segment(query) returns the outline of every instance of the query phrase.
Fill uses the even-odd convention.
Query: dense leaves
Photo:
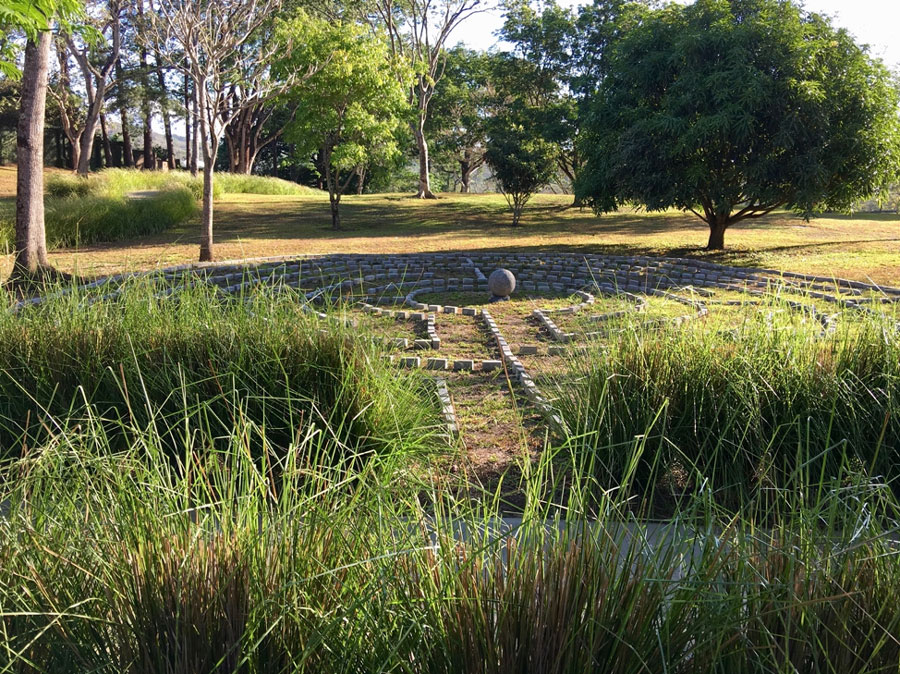
[[[301,14],[279,28],[279,41],[293,46],[278,65],[280,71],[316,71],[307,80],[288,91],[285,97],[297,107],[296,119],[288,125],[287,137],[294,142],[301,157],[315,154],[316,167],[325,179],[331,202],[333,228],[340,228],[339,201],[357,171],[372,162],[385,162],[397,154],[396,133],[408,108],[401,66],[390,59],[386,42],[364,32],[361,27],[353,24],[332,24]]]
[[[555,171],[556,148],[544,139],[513,109],[502,115],[493,118],[488,125],[489,140],[486,156],[487,161],[492,169],[499,188],[506,198],[513,211],[512,226],[518,226],[522,210],[533,194],[549,183]]]
[[[653,211],[674,207],[692,211],[710,225],[709,249],[722,248],[725,228],[743,219],[761,216],[777,208],[792,208],[806,215],[825,209],[848,210],[856,200],[874,195],[897,178],[900,161],[900,126],[897,115],[898,91],[887,69],[829,21],[783,0],[699,0],[689,7],[674,5],[647,14],[641,23],[618,39],[591,107],[583,144],[588,164],[578,183],[578,192],[601,213],[631,201]]]

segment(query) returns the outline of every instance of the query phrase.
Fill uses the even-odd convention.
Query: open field
[[[404,195],[347,195],[342,203],[344,231],[331,231],[327,195],[276,196],[248,194],[225,194],[216,204],[216,256],[221,259],[341,252],[374,253],[431,252],[454,250],[491,251],[558,251],[687,256],[728,264],[764,267],[900,285],[900,215],[828,216],[807,222],[789,213],[777,213],[761,220],[742,223],[726,234],[726,252],[709,254],[702,250],[708,236],[704,223],[678,212],[655,214],[630,212],[598,217],[586,210],[572,208],[570,195],[537,195],[525,213],[522,228],[511,229],[505,201],[500,195],[444,194],[438,201],[420,201]],[[97,276],[127,270],[142,270],[194,261],[197,255],[198,238],[195,225],[191,222],[141,239],[52,252],[51,261],[64,270]],[[8,200],[13,194],[12,168],[0,168],[0,184]],[[2,273],[8,273],[8,259]]]

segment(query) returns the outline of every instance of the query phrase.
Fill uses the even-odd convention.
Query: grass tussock
[[[88,304],[88,296],[73,292],[14,315],[7,313],[0,319],[0,451],[5,457],[44,442],[52,430],[77,427],[86,417],[99,419],[108,426],[110,445],[122,450],[149,426],[156,428],[169,450],[176,455],[185,442],[187,417],[193,433],[202,430],[209,439],[228,437],[237,413],[265,431],[260,442],[284,449],[306,428],[315,428],[356,449],[423,448],[431,444],[438,420],[432,398],[415,374],[391,372],[372,341],[358,339],[352,330],[337,323],[329,328],[302,310],[303,296],[294,291],[254,293],[241,298],[223,298],[204,285],[167,297],[149,282],[141,281],[126,289],[119,298]]]
[[[748,312],[740,328],[725,331],[707,325],[646,327],[637,318],[580,357],[573,358],[574,375],[555,388],[557,404],[572,433],[571,442],[583,448],[609,487],[627,480],[650,492],[658,479],[708,485],[729,498],[741,500],[752,491],[803,480],[807,485],[838,474],[847,463],[885,481],[895,481],[900,460],[900,337],[895,316],[853,314],[838,322],[837,330],[823,333],[818,322],[793,317],[783,321],[763,312]],[[645,452],[635,464],[627,448],[637,441]]]

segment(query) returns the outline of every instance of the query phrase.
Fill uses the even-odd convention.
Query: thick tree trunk
[[[415,126],[414,131],[418,150],[419,172],[419,184],[417,194],[417,198],[435,199],[436,197],[431,190],[430,184],[428,147],[424,132],[424,117],[421,117]]]
[[[465,194],[469,193],[470,185],[470,180],[472,171],[471,164],[467,161],[460,161],[460,170],[461,192]]]
[[[713,251],[724,250],[724,235],[727,228],[727,220],[724,218],[716,218],[709,224],[710,230],[708,244],[706,250]]]
[[[89,105],[85,124],[85,128],[81,136],[77,169],[78,176],[86,177],[90,171],[90,162],[93,151],[95,137],[99,120],[100,110],[102,109],[104,89],[98,81],[98,84],[94,101]]]
[[[101,135],[104,158],[104,164],[106,168],[112,167],[113,162],[111,145],[108,133],[105,114],[101,113],[100,118]]]
[[[30,40],[26,43],[21,96],[20,111],[17,127],[17,158],[18,162],[16,204],[16,251],[13,276],[24,276],[36,272],[40,267],[49,266],[46,249],[43,193],[44,189],[43,172],[45,111],[52,35],[48,30],[38,35],[37,42]]]

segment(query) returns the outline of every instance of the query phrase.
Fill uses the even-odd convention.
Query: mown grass
[[[193,218],[198,213],[198,203],[202,195],[202,179],[183,171],[166,172],[125,169],[107,169],[84,178],[68,173],[53,172],[47,175],[45,204],[47,246],[51,249],[69,249],[160,234]],[[311,193],[315,190],[286,181],[268,177],[219,174],[214,179],[214,198],[219,199],[227,193],[249,193],[273,195],[294,195]],[[14,242],[14,209],[11,201],[0,210],[0,242],[11,252]]]
[[[896,487],[900,462],[900,336],[897,313],[867,315],[854,312],[837,321],[835,330],[825,332],[817,320],[790,310],[776,293],[765,299],[766,311],[752,305],[733,329],[722,330],[715,317],[689,325],[647,325],[639,313],[605,326],[610,332],[605,339],[594,340],[584,354],[572,354],[572,368],[554,389],[555,400],[572,433],[572,442],[581,448],[607,488],[631,480],[642,493],[652,493],[660,480],[666,480],[675,492],[703,484],[728,503],[743,502],[753,494],[790,483],[802,487],[836,475],[848,465]],[[639,462],[621,448],[630,446],[639,436],[645,451]]]

